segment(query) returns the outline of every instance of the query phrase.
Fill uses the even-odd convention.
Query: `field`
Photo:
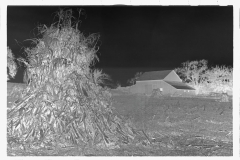
[[[143,133],[136,136],[131,144],[121,144],[119,147],[107,150],[102,148],[91,147],[84,146],[76,147],[60,148],[53,150],[42,149],[34,150],[12,149],[8,146],[8,156],[27,156],[31,155],[40,156],[46,156],[50,155],[57,156],[135,156],[233,156],[233,146],[232,121],[232,101],[228,102],[219,102],[214,99],[199,97],[176,97],[164,96],[157,98],[150,97],[142,95],[131,94],[120,90],[111,90],[113,103],[113,112],[135,126],[136,132]],[[8,91],[16,84],[12,84],[8,83]],[[13,99],[8,98],[8,106]]]

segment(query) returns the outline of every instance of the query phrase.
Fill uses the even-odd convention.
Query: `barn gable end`
[[[175,81],[182,82],[182,81],[179,76],[178,76],[174,70],[173,70],[162,80],[169,81]]]

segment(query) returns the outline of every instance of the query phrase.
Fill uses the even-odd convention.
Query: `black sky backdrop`
[[[45,24],[49,26],[58,19],[53,17],[60,8],[72,8],[75,13],[74,16],[78,16],[77,8],[82,8],[87,13],[81,17],[82,23],[78,29],[86,35],[93,33],[99,33],[100,35],[98,56],[100,60],[95,66],[111,76],[114,82],[119,81],[122,85],[126,84],[127,79],[132,78],[136,72],[139,72],[168,69],[173,69],[180,66],[181,63],[186,61],[206,59],[210,65],[220,65],[233,66],[233,6],[198,6],[194,7],[190,6],[164,6],[91,6],[60,6],[8,6],[7,11],[7,44],[12,50],[16,57],[21,56],[24,51],[22,46],[27,47],[31,45],[29,41],[23,40],[39,37],[36,27],[40,24]],[[17,74],[15,82],[22,82],[22,69]]]

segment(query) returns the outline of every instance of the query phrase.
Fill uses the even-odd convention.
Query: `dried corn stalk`
[[[72,17],[72,10],[59,11],[59,21],[53,24],[49,27],[43,26],[39,27],[39,32],[44,36],[36,41],[36,47],[25,49],[28,56],[28,61],[21,58],[18,60],[26,65],[27,80],[28,84],[27,88],[22,92],[18,100],[8,111],[8,140],[9,144],[13,140],[21,144],[27,144],[35,146],[85,144],[97,144],[103,142],[107,145],[114,143],[114,144],[122,138],[128,139],[130,133],[128,128],[123,123],[121,119],[112,113],[111,102],[111,95],[108,91],[103,89],[99,84],[103,83],[103,79],[109,77],[98,70],[90,69],[97,58],[96,54],[97,50],[95,46],[99,37],[95,34],[85,37],[77,28],[77,23],[73,26],[71,21]]]

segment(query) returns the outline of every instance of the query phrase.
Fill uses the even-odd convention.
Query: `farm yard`
[[[8,156],[24,156],[28,155],[43,156],[71,156],[79,156],[83,155],[90,156],[232,156],[233,145],[232,124],[232,102],[219,102],[215,99],[194,97],[176,97],[164,96],[156,98],[137,94],[132,94],[125,91],[114,89],[116,90],[111,90],[112,96],[112,105],[114,113],[125,120],[127,124],[131,124],[133,126],[136,133],[131,142],[125,143],[120,143],[114,148],[79,146],[78,147],[70,146],[64,148],[50,149],[43,148],[27,150],[19,148],[11,149],[8,146]],[[22,84],[8,83],[8,93],[15,86],[26,87]],[[8,102],[9,106],[14,99],[8,98]]]
[[[203,37],[212,32],[216,35],[223,35],[213,32],[216,27],[222,26],[210,9],[186,8],[114,7],[79,7],[60,9],[56,12],[57,7],[26,7],[8,6],[8,13],[7,80],[7,156],[233,156],[233,120],[232,91],[233,79],[232,56],[232,44],[221,41],[216,41],[227,38],[214,36]],[[187,19],[186,24],[175,27],[168,27],[180,23],[179,18],[169,18],[179,15],[183,13],[182,18]],[[232,7],[226,11],[214,8],[218,12],[228,13],[229,19],[232,19]],[[221,44],[229,44],[229,50],[221,49],[222,53],[217,50]],[[91,17],[89,25],[81,25],[82,19]],[[44,24],[33,26],[35,20],[41,20],[52,25]],[[232,25],[229,29],[228,39],[232,40]],[[209,20],[215,20],[215,26],[208,26]],[[202,29],[203,24],[208,28],[208,32]],[[92,12],[86,16],[85,8]],[[209,47],[210,41],[214,42],[215,46]],[[216,58],[212,51],[217,53],[220,58]],[[202,37],[201,44],[199,38],[195,43],[196,37]],[[211,19],[204,21],[206,15]],[[98,33],[89,34],[92,30]],[[30,29],[33,36],[29,37]],[[226,24],[233,24],[230,20]],[[136,30],[136,26],[143,27]],[[126,68],[120,72],[119,68]],[[189,30],[184,31],[187,25]],[[180,39],[175,37],[186,37]],[[54,12],[55,16],[50,17]],[[108,68],[113,68],[112,72]]]

